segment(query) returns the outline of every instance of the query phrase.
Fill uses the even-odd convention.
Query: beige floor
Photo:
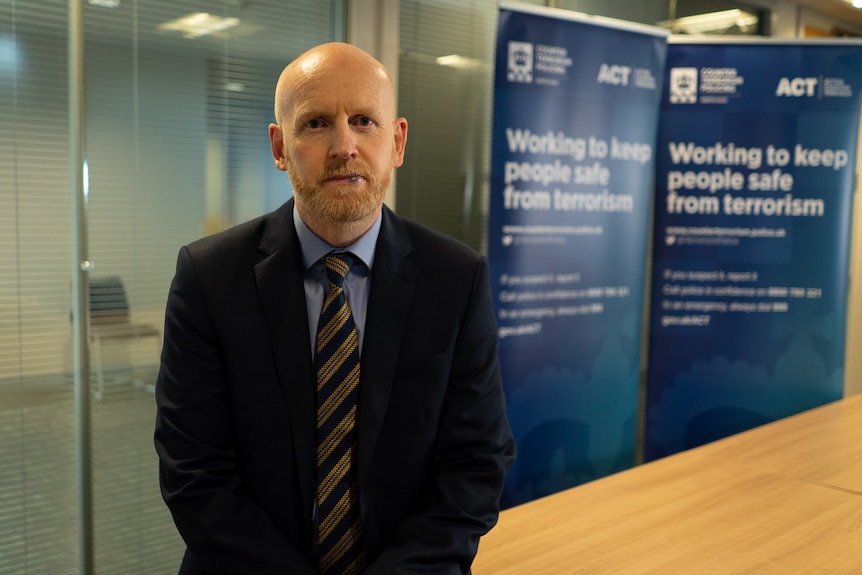
[[[22,381],[0,381],[0,575],[42,574],[49,575],[74,575],[78,573],[74,414],[73,392],[71,381],[56,378]],[[118,373],[107,383],[105,399],[92,402],[93,506],[95,572],[99,575],[167,574],[177,572],[183,546],[158,492],[157,461],[152,442],[152,431],[155,411],[154,396],[140,382],[153,383],[155,368],[134,374],[139,383]]]

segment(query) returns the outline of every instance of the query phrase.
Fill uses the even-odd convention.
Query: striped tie
[[[317,499],[319,523],[318,534],[319,574],[359,575],[368,563],[361,543],[361,528],[355,472],[356,431],[355,426],[360,369],[357,331],[344,291],[344,282],[353,261],[351,254],[339,253],[325,256],[324,261],[329,282],[329,292],[324,302],[318,327],[317,346],[317,465],[318,487]]]

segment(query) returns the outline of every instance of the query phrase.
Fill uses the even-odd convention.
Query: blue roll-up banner
[[[667,46],[665,33],[659,29],[552,9],[514,5],[501,7],[496,58],[488,249],[499,330],[502,369],[510,420],[520,453],[508,476],[502,502],[506,508],[634,465],[645,264],[661,85]]]
[[[785,43],[773,41],[692,42],[673,39],[669,47],[657,151],[654,235],[650,317],[650,341],[644,453],[646,461],[690,448],[842,397],[852,201],[862,78],[862,46],[851,41]]]

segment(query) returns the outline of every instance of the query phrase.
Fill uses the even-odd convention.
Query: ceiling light
[[[91,5],[109,8],[116,8],[120,6],[120,0],[88,0],[88,3]]]
[[[194,13],[163,23],[158,26],[158,30],[181,32],[185,38],[196,38],[207,35],[230,28],[239,24],[241,20],[232,17],[226,18],[209,14],[209,13],[200,12]]]
[[[454,54],[451,55],[437,57],[436,61],[439,65],[462,69],[477,68],[481,66],[481,60],[469,58]]]
[[[672,28],[672,31],[693,34],[724,31],[736,27],[743,29],[757,24],[759,16],[737,9],[727,10],[679,18],[672,21],[659,22],[659,25]]]

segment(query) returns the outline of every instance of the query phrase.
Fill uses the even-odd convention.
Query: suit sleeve
[[[202,564],[208,574],[265,573],[290,573],[313,575],[316,571],[305,557],[278,529],[254,502],[238,493],[242,480],[238,472],[237,453],[231,430],[229,400],[224,371],[224,356],[210,318],[189,251],[184,247],[180,253],[167,304],[162,362],[156,385],[157,415],[155,433],[155,445],[160,461],[159,474],[162,494],[195,563]]]
[[[413,573],[468,574],[481,537],[496,524],[505,474],[514,460],[515,446],[507,418],[498,357],[496,329],[487,261],[482,257],[473,279],[471,295],[455,345],[434,454],[432,495],[420,511],[407,517],[400,526],[396,540],[388,542],[383,552],[366,571],[366,575],[388,575]]]

